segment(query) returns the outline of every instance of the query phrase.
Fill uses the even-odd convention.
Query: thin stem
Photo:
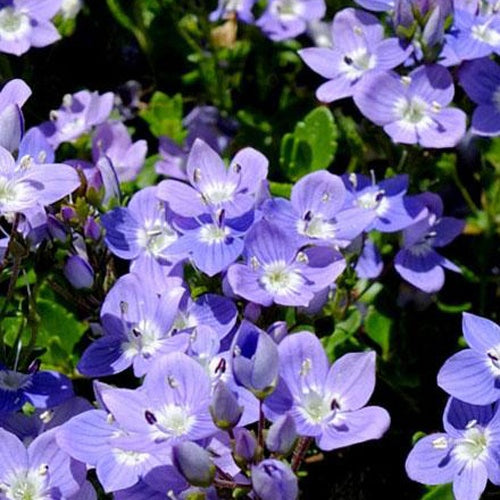
[[[455,164],[452,174],[452,177],[456,185],[465,201],[472,213],[479,213],[479,208],[475,203],[464,185],[459,177],[457,169]]]
[[[306,454],[308,449],[312,442],[312,437],[302,437],[299,441],[295,448],[292,457],[291,469],[295,472],[298,470]]]
[[[258,441],[259,449],[262,451],[264,448],[264,437],[265,417],[263,411],[263,403],[261,399],[259,402],[259,413],[258,434]]]

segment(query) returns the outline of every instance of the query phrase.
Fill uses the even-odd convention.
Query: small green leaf
[[[389,355],[391,331],[393,326],[393,319],[390,317],[383,314],[372,305],[369,307],[364,324],[365,330],[368,336],[381,347],[383,359],[387,359]]]
[[[428,492],[422,496],[421,500],[454,500],[454,497],[452,489],[452,483],[445,484],[431,487],[430,486]]]
[[[362,323],[361,312],[354,306],[349,308],[346,319],[335,324],[334,332],[329,336],[321,339],[326,352],[330,360],[335,359],[335,352],[336,348],[345,342],[357,332]]]
[[[140,112],[140,116],[149,124],[152,134],[157,137],[166,136],[181,144],[186,135],[182,122],[183,116],[183,103],[181,94],[177,94],[171,97],[161,92],[155,92],[150,101],[148,107]]]
[[[285,134],[281,142],[280,163],[289,179],[296,180],[310,172],[327,168],[333,161],[337,148],[338,130],[330,110],[323,106],[315,109],[306,116],[304,120],[297,124],[293,133]]]

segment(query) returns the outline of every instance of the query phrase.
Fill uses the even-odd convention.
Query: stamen
[[[39,371],[41,364],[41,360],[37,358],[31,362],[28,368],[28,373],[33,374],[37,373]]]
[[[476,419],[473,419],[467,423],[465,428],[468,429],[474,428],[477,424],[478,423]]]
[[[178,383],[174,376],[170,375],[167,378],[167,382],[169,386],[173,389],[177,388],[179,384]]]
[[[202,177],[201,170],[198,168],[196,168],[193,173],[193,178],[194,182],[198,183],[200,182]]]
[[[432,444],[433,448],[438,449],[446,449],[448,446],[448,441],[445,436],[441,436],[441,437],[436,439],[432,441]]]
[[[330,200],[331,196],[332,195],[328,192],[324,192],[321,198],[321,201],[324,203],[328,202]]]
[[[157,423],[157,419],[156,417],[151,411],[147,410],[145,412],[145,418],[148,424],[150,425],[154,425]]]
[[[226,361],[223,357],[219,362],[215,370],[215,374],[218,374],[219,372],[222,374],[224,374],[226,370]]]
[[[47,464],[41,464],[38,470],[38,474],[41,476],[45,476],[48,473],[49,467]]]
[[[260,266],[260,264],[257,258],[258,257],[252,256],[250,259],[250,265],[255,272]]]
[[[400,81],[403,85],[408,86],[410,85],[412,80],[410,76],[402,76]]]
[[[299,262],[305,264],[306,264],[310,261],[309,260],[307,256],[304,252],[298,252],[296,259],[298,263]]]
[[[41,413],[39,417],[41,421],[45,424],[48,424],[52,419],[54,415],[54,411],[52,410],[47,410],[42,413]]]
[[[240,173],[242,169],[241,165],[237,163],[236,163],[233,168],[235,172],[236,173]]]

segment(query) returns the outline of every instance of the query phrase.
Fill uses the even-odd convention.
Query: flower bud
[[[172,450],[172,458],[173,464],[184,478],[193,486],[206,487],[210,486],[214,480],[216,468],[212,461],[208,452],[195,443],[190,441],[184,441],[174,446]]]
[[[267,459],[252,468],[252,484],[254,492],[260,500],[295,500],[298,496],[298,483],[297,478],[292,470],[286,463],[273,459]]]
[[[278,344],[285,338],[288,333],[287,325],[285,321],[277,321],[268,326],[267,332],[271,337],[274,341],[274,342]]]
[[[214,388],[212,399],[212,403],[209,409],[213,420],[216,426],[223,430],[233,429],[239,421],[243,412],[243,407],[239,406],[237,398],[235,395],[221,379]]]
[[[298,436],[297,435],[294,419],[288,414],[283,414],[271,426],[266,437],[266,445],[269,451],[283,455],[289,454]]]
[[[250,431],[245,428],[239,428],[235,430],[235,438],[234,455],[236,463],[243,463],[245,464],[253,461],[256,453],[257,447],[257,442],[254,435]]]
[[[101,228],[94,218],[92,217],[88,217],[85,222],[84,227],[84,233],[85,237],[93,240],[96,241],[100,238],[101,232]]]
[[[79,289],[91,288],[94,280],[94,273],[92,268],[88,262],[79,255],[73,255],[67,260],[64,269],[64,274],[65,276],[74,288]]]
[[[277,345],[267,333],[261,330],[251,323],[244,320],[239,329],[234,340],[232,350],[232,365],[233,373],[237,383],[243,386],[249,390],[259,399],[263,399],[269,395],[274,390],[277,383],[279,366],[279,357]]]
[[[47,227],[50,234],[53,239],[58,240],[62,242],[66,241],[68,237],[68,234],[64,225],[61,221],[51,214],[47,215]]]

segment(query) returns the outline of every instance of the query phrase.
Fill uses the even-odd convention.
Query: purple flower
[[[0,7],[0,51],[18,56],[28,51],[30,47],[43,47],[53,43],[60,39],[60,34],[50,20],[59,11],[61,4],[61,0],[13,0],[6,2],[2,2],[3,7]]]
[[[253,209],[255,204],[255,196],[262,182],[267,177],[268,161],[262,154],[250,147],[237,152],[228,169],[218,154],[202,140],[197,139],[194,143],[189,155],[187,167],[188,184],[175,180],[164,180],[158,186],[158,198],[169,203],[170,210],[183,217],[198,217],[204,214],[214,213],[220,210],[224,210],[224,216],[229,219],[241,216]]]
[[[488,58],[481,58],[463,64],[460,69],[459,74],[460,83],[472,101],[478,105],[474,111],[472,118],[472,133],[484,136],[498,136],[500,133],[500,65],[494,61]]]
[[[154,453],[144,450],[140,450],[140,441],[135,434],[125,432],[114,419],[112,415],[101,409],[94,409],[77,415],[57,429],[56,436],[58,445],[73,458],[95,469],[100,483],[106,492],[116,491],[130,487],[139,482],[147,473],[169,461],[169,454],[161,453],[157,449]],[[169,467],[169,481],[175,482],[178,475],[173,467]],[[112,390],[109,386],[101,384],[97,390],[107,391]]]
[[[70,380],[65,376],[57,372],[49,371],[38,371],[39,363],[35,362],[32,366],[30,372],[25,374],[17,371],[10,370],[0,365],[0,413],[5,412],[12,412],[21,409],[26,402],[31,403],[34,407],[44,409],[58,405],[62,403],[73,396],[73,390]]]
[[[164,278],[162,268],[171,269],[173,263],[170,259],[169,246],[178,239],[178,234],[171,224],[172,214],[157,197],[157,187],[148,187],[134,194],[126,208],[117,208],[103,215],[101,221],[106,231],[105,240],[111,252],[122,259],[131,260],[131,271],[144,275],[152,275],[159,283]]]
[[[217,21],[221,19],[228,18],[232,13],[236,14],[237,18],[247,23],[251,23],[254,21],[254,17],[252,13],[252,8],[256,2],[256,0],[219,0],[218,3],[217,9],[212,12],[208,18],[212,21]]]
[[[495,484],[500,486],[500,413],[498,404],[494,406],[475,406],[464,403],[451,397],[445,409],[443,420],[445,433],[435,433],[420,439],[410,453],[406,462],[406,470],[409,478],[422,483],[431,485],[453,482],[453,492],[457,500],[479,500],[489,478]]]
[[[147,278],[132,273],[121,277],[107,295],[101,310],[101,318],[105,335],[93,342],[83,354],[78,366],[79,372],[91,376],[102,376],[118,373],[133,365],[135,375],[139,377],[144,375],[155,359],[169,352],[186,350],[189,338],[186,334],[171,336],[169,332],[173,324],[179,302],[184,292],[184,288],[180,287],[178,280],[172,279],[165,282],[166,289],[161,295],[148,283]]]
[[[290,201],[278,198],[267,201],[262,208],[265,218],[279,227],[290,235],[295,237],[299,246],[310,244],[345,247],[371,223],[376,214],[357,207],[350,207],[346,210],[342,210],[346,197],[346,190],[340,177],[322,170],[307,175],[298,181],[292,189]]]
[[[2,444],[0,451],[0,490],[2,498],[11,499],[52,498],[56,499],[68,498],[79,490],[85,479],[86,473],[84,465],[73,460],[64,452],[60,449],[56,443],[54,431],[47,431],[35,439],[27,449],[16,436],[0,428],[0,440]]]
[[[37,163],[37,159],[27,155],[19,158],[17,165],[11,154],[5,149],[0,146],[0,213],[22,212],[27,209],[49,205],[68,195],[80,186],[80,179],[75,169],[67,165],[61,164],[45,164]]]
[[[300,251],[295,238],[282,230],[266,221],[260,221],[254,225],[245,238],[245,244],[246,264],[234,264],[228,268],[227,279],[234,293],[248,300],[268,307],[273,303],[284,305],[299,306],[307,306],[317,292],[331,284],[341,274],[345,267],[345,261],[339,253],[331,248],[323,247],[314,247]]]
[[[331,450],[373,439],[379,439],[388,428],[390,420],[388,413],[382,408],[375,406],[364,407],[373,392],[375,381],[375,352],[350,353],[340,357],[330,368],[327,357],[320,342],[316,336],[308,332],[300,332],[288,336],[278,346],[280,361],[280,380],[276,389],[265,402],[266,415],[272,420],[287,412],[293,417],[298,435],[315,437],[318,447],[323,450]]]
[[[276,459],[267,459],[252,467],[251,472],[253,490],[259,499],[264,500],[294,500],[298,498],[299,491],[298,488],[298,480],[289,465]]]
[[[403,49],[398,38],[389,38],[384,40],[384,28],[375,16],[357,9],[347,8],[336,14],[332,27],[333,48],[308,48],[298,51],[301,57],[310,68],[329,80],[318,88],[316,95],[321,102],[330,102],[353,95],[357,85],[366,75],[375,70],[389,70],[394,68],[405,61],[409,54],[409,50]]]
[[[72,255],[67,260],[64,267],[64,274],[67,279],[75,289],[88,289],[92,287],[94,282],[94,272],[88,261],[79,255]]]
[[[464,10],[455,10],[452,27],[449,34],[445,36],[446,43],[445,48],[451,53],[448,57],[448,64],[457,64],[463,60],[470,60],[488,56],[494,53],[500,54],[500,18],[497,12],[484,15],[471,12]]]
[[[197,440],[212,436],[217,432],[209,411],[211,400],[211,381],[205,370],[194,360],[182,353],[173,353],[165,356],[152,365],[145,377],[143,385],[139,390],[121,389],[109,389],[102,392],[101,397],[105,405],[114,417],[118,425],[127,432],[138,434],[145,451],[154,450],[158,447],[163,448],[184,440]]]
[[[51,120],[42,124],[40,128],[51,145],[56,148],[63,142],[72,141],[77,139],[82,135],[90,131],[92,127],[102,123],[106,120],[111,112],[114,98],[114,94],[110,92],[100,95],[96,92],[91,92],[87,90],[82,90],[72,95],[68,94],[64,96],[62,106],[57,110],[51,112]]]
[[[444,268],[457,272],[461,272],[457,266],[437,253],[434,249],[447,245],[462,232],[465,222],[451,217],[442,217],[443,207],[440,197],[432,193],[424,193],[415,197],[429,210],[428,215],[403,231],[403,247],[395,257],[395,267],[397,272],[407,281],[424,292],[432,293],[441,289],[444,283]]]
[[[362,279],[373,279],[378,277],[381,273],[383,269],[383,262],[379,251],[373,240],[368,239],[364,242],[362,250],[355,267],[356,274]]]
[[[454,94],[453,80],[450,74],[443,66],[435,65],[418,67],[407,76],[401,77],[394,72],[382,73],[372,73],[366,76],[356,90],[354,100],[361,112],[374,123],[381,125],[394,142],[408,144],[419,144],[424,147],[435,148],[454,147],[465,134],[466,116],[463,111],[449,106]]]
[[[320,19],[324,16],[326,9],[324,0],[270,0],[266,10],[256,23],[269,38],[274,41],[279,41],[293,38],[305,32],[307,28],[307,22]]]
[[[19,145],[24,129],[24,121],[21,108],[31,94],[31,89],[27,86],[25,82],[19,79],[9,81],[5,84],[0,92],[0,145],[12,152],[18,149]]]
[[[406,195],[409,179],[407,175],[401,175],[378,182],[360,174],[353,174],[342,177],[347,188],[347,193],[344,208],[358,207],[374,214],[374,220],[365,231],[374,229],[381,232],[395,232],[409,226],[415,222],[417,217],[422,210],[421,204],[417,202],[412,198]]]
[[[92,151],[94,162],[97,162],[100,157],[104,155],[108,157],[114,167],[120,182],[131,181],[135,179],[143,166],[147,152],[147,144],[145,140],[140,140],[133,143],[125,125],[121,122],[114,121],[101,124],[97,128],[92,143]]]
[[[482,405],[494,403],[500,399],[500,327],[490,320],[468,313],[463,313],[463,330],[465,338],[470,347],[455,354],[445,362],[438,375],[438,385],[452,396],[470,404]]]

